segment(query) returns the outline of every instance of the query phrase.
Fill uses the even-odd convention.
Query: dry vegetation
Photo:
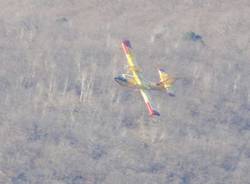
[[[203,183],[214,184],[230,183],[249,184],[250,162],[250,32],[250,4],[248,0],[229,1],[215,0],[210,1],[194,0],[158,0],[154,1],[88,0],[0,0],[1,9],[0,16],[0,184],[120,184],[131,183],[146,184],[199,184]],[[139,92],[122,88],[114,82],[113,77],[122,72],[125,60],[119,47],[122,38],[130,38],[138,61],[145,73],[145,78],[157,81],[156,66],[161,66],[173,75],[182,78],[176,82],[176,98],[170,98],[165,94],[157,92],[151,94],[161,113],[160,118],[149,118]]]

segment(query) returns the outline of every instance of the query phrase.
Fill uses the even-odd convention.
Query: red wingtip
[[[131,48],[132,48],[129,40],[123,40],[122,42],[126,47]]]
[[[160,113],[154,110],[153,111],[150,115],[152,116],[156,115],[154,116],[160,116]]]
[[[132,48],[130,43],[129,40],[123,40],[122,43],[122,47],[125,54],[128,54],[129,52],[129,47],[131,49]]]
[[[151,105],[149,105],[151,104],[147,102],[146,105],[148,109],[150,117],[151,116],[157,115],[155,116],[160,116],[160,113],[153,109]]]

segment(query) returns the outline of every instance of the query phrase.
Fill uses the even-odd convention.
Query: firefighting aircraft
[[[131,88],[139,89],[140,93],[142,96],[146,104],[150,116],[154,115],[158,116],[161,114],[157,111],[156,111],[152,104],[150,97],[148,93],[148,90],[154,90],[167,91],[170,96],[174,96],[174,95],[171,89],[172,86],[175,81],[175,79],[170,76],[162,69],[158,69],[160,80],[158,83],[149,82],[144,80],[141,73],[141,69],[138,66],[135,61],[131,50],[132,50],[131,44],[130,44],[129,40],[124,40],[121,45],[127,59],[128,64],[127,69],[127,73],[119,75],[113,79],[119,84],[119,85]]]

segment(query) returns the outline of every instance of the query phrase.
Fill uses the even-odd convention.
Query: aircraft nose
[[[121,85],[123,81],[122,81],[121,77],[117,76],[119,77],[114,77],[114,79],[117,83]]]
[[[114,77],[114,80],[117,82],[119,82],[119,77]]]
[[[118,76],[113,79],[117,82],[126,82],[128,81],[124,78],[120,76]]]

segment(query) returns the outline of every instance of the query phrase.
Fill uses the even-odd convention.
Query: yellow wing
[[[150,97],[146,91],[142,89],[140,89],[140,92],[143,98],[149,113],[149,115],[154,116],[152,115],[160,116],[160,113],[157,111],[155,109],[152,104]]]
[[[136,84],[141,86],[143,85],[142,78],[140,74],[140,72],[136,63],[134,60],[131,50],[132,48],[130,42],[127,40],[126,40],[122,42],[122,47],[127,59],[129,70],[129,72],[133,75],[134,81],[135,79]],[[146,105],[150,115],[155,115],[159,116],[160,114],[153,108],[152,103],[150,97],[146,91],[142,89],[140,89],[140,92]]]
[[[127,59],[128,65],[128,69],[129,71],[133,76],[135,80],[136,84],[141,85],[142,85],[142,81],[141,81],[139,73],[139,69],[135,61],[134,60],[133,53],[132,55],[131,48],[132,50],[130,42],[128,40],[124,40],[122,43],[122,48]]]

